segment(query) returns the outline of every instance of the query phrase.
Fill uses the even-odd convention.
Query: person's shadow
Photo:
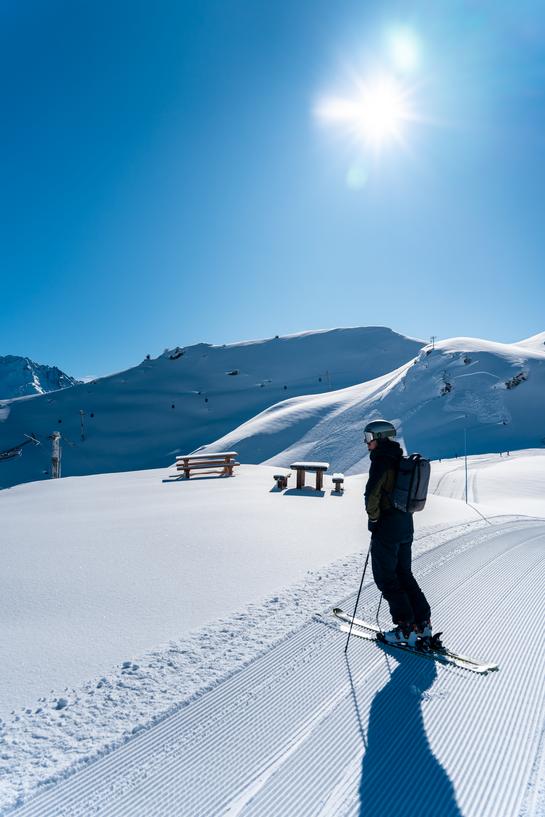
[[[421,706],[422,698],[438,676],[435,662],[424,658],[418,659],[402,654],[394,656],[399,663],[386,684],[374,697],[370,711],[359,791],[360,805],[360,817],[386,817],[462,817],[451,781],[437,757],[432,752],[425,729]]]

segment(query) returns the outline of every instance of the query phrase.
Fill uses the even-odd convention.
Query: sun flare
[[[381,77],[361,85],[358,96],[354,99],[332,98],[321,100],[316,109],[316,116],[325,122],[347,125],[354,136],[377,149],[393,139],[398,141],[402,140],[403,124],[410,117],[410,113],[407,95],[402,86],[391,77]]]

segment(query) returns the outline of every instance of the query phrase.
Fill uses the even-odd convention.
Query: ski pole
[[[380,610],[383,597],[383,594],[381,593],[377,610],[376,617],[376,623],[382,633],[382,629],[380,628],[379,617]]]
[[[371,543],[370,543],[364,567],[357,597],[353,615],[351,620],[349,632],[344,651],[346,654],[351,635],[353,624],[357,609],[364,580],[365,575],[367,568],[369,557],[371,549]]]

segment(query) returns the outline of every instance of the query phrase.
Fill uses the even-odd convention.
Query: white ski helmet
[[[373,440],[377,440],[385,438],[392,438],[396,436],[396,430],[392,423],[383,419],[380,419],[369,422],[365,427],[364,432],[364,440],[366,444]]]

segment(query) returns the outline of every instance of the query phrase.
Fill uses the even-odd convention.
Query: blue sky
[[[0,8],[2,147],[0,237],[3,294],[0,310],[0,354],[22,354],[80,376],[128,367],[169,347],[202,341],[221,343],[334,326],[383,325],[416,337],[470,335],[510,342],[544,330],[545,13],[537,2],[331,2],[327,0],[171,0],[85,3],[6,0]],[[402,145],[394,140],[377,152],[338,126],[318,121],[313,111],[323,95],[351,95],[355,76],[364,82],[371,65],[390,69],[386,34],[400,28],[413,32],[419,44],[417,68],[399,80],[412,89],[411,103],[424,121],[404,122]],[[352,167],[364,183],[355,188],[346,182]]]

